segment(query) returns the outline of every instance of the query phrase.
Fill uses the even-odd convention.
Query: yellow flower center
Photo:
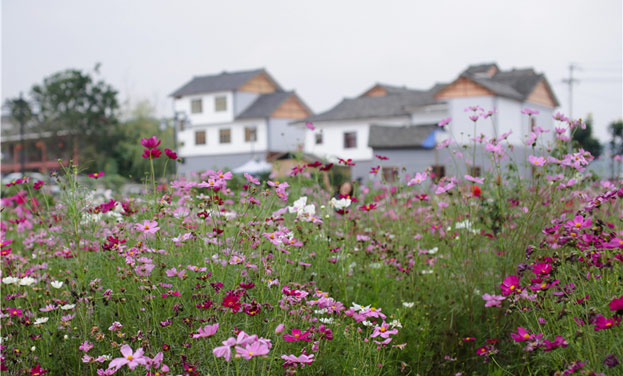
[[[298,334],[294,334],[294,337],[298,338],[300,335]]]
[[[274,239],[275,238],[274,234],[272,234],[268,237],[270,237],[270,239]]]
[[[149,230],[149,225],[145,225],[144,228],[145,230]]]
[[[132,361],[133,360],[133,356],[131,355],[129,355],[125,358],[128,360]]]
[[[509,288],[511,289],[509,290],[514,290],[515,289],[515,285],[511,285]]]
[[[219,174],[219,178],[223,178],[224,177],[223,174]]]
[[[575,227],[580,228],[581,227],[581,223],[577,223],[576,222]]]
[[[546,287],[546,283],[542,283],[541,286],[541,288],[545,288]]]
[[[281,183],[278,181],[276,181],[275,184],[278,185]]]
[[[386,330],[386,328],[381,327],[380,330],[381,332],[385,332]]]
[[[248,352],[248,355],[252,356],[254,353],[252,352]]]
[[[372,311],[376,311],[376,309],[377,308],[373,307],[369,309]]]
[[[98,177],[98,173],[94,173],[94,177]]]
[[[531,336],[530,335],[526,333],[526,334],[523,335],[523,338],[527,339]]]
[[[612,324],[613,323],[609,322],[605,325],[608,327],[612,326]]]

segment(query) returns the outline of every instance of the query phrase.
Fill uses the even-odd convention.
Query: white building
[[[469,144],[473,134],[473,124],[464,108],[476,105],[488,110],[496,109],[497,113],[487,120],[479,120],[476,133],[491,138],[512,130],[509,141],[520,149],[526,136],[535,125],[552,131],[545,135],[553,140],[553,114],[558,102],[545,77],[531,69],[500,71],[496,64],[484,64],[469,67],[449,84],[439,84],[428,90],[417,90],[380,84],[375,85],[358,97],[345,99],[330,110],[293,123],[294,127],[305,130],[304,151],[330,160],[351,159],[357,164],[351,170],[352,179],[368,180],[370,168],[379,164],[376,154],[388,156],[390,160],[383,162],[385,178],[391,179],[395,171],[403,170],[412,174],[434,165],[438,168],[448,166],[449,153],[442,151],[436,153],[433,149],[437,142],[448,137],[450,133],[443,132],[436,124],[444,118],[452,117],[453,121],[447,127],[458,143]],[[539,114],[531,118],[520,113],[524,107],[539,110]],[[301,126],[306,122],[312,122],[316,129],[312,131]],[[477,167],[486,167],[486,161],[477,161]]]
[[[175,113],[184,113],[189,121],[177,129],[178,150],[183,162],[179,167],[179,172],[184,175],[194,172],[204,171],[209,168],[237,168],[252,159],[265,161],[267,153],[274,152],[292,151],[300,148],[303,142],[304,133],[302,129],[288,126],[290,122],[310,116],[312,112],[294,92],[285,90],[263,69],[195,77],[172,94]]]

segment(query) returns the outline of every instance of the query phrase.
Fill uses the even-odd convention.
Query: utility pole
[[[20,97],[18,99],[12,100],[11,107],[11,114],[14,119],[18,121],[20,128],[20,143],[21,147],[20,152],[20,156],[21,172],[23,178],[25,175],[25,149],[24,130],[26,122],[30,119],[32,113],[30,107],[29,103],[23,99],[22,93],[20,93]]]
[[[572,63],[568,66],[569,70],[569,76],[567,79],[563,79],[562,82],[568,85],[569,95],[569,116],[568,116],[571,121],[574,121],[573,116],[573,86],[575,83],[579,83],[579,80],[575,79],[573,75],[574,70],[579,68],[576,64]],[[568,148],[569,148],[569,153],[573,152],[572,151],[572,141],[570,139]],[[572,135],[570,130],[570,138]]]

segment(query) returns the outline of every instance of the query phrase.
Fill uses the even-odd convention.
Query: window
[[[477,166],[470,166],[469,169],[469,175],[471,175],[473,177],[477,177],[481,176],[481,167]]]
[[[228,127],[227,129],[220,129],[219,132],[219,141],[221,144],[230,143],[231,141],[231,131]]]
[[[433,176],[432,177],[434,181],[437,181],[445,176],[445,166],[441,165],[433,165],[432,168],[432,172]]]
[[[398,174],[398,168],[396,167],[388,167],[384,166],[382,170],[383,174],[383,177],[386,182],[394,182],[397,180]]]
[[[214,104],[215,112],[219,112],[226,111],[227,109],[227,97],[225,96],[216,96],[214,100]]]
[[[316,145],[323,144],[323,136],[322,132],[315,134],[315,143]]]
[[[191,113],[195,114],[196,113],[202,113],[202,99],[193,99],[191,102]]]
[[[344,135],[344,148],[347,149],[351,148],[355,148],[357,147],[357,143],[356,132],[345,132]]]
[[[255,127],[245,127],[245,142],[253,142],[257,141],[257,128]]]
[[[198,145],[205,145],[206,143],[206,131],[202,130],[204,131],[196,131],[195,134],[195,144]]]

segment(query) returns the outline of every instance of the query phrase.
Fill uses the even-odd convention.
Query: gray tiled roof
[[[422,125],[396,126],[370,125],[369,141],[368,146],[374,148],[405,148],[422,147],[422,143],[430,136],[430,134],[440,128],[436,125]]]
[[[238,89],[251,79],[261,73],[266,73],[265,69],[256,69],[256,70],[233,72],[223,72],[217,75],[197,76],[187,83],[172,93],[171,96],[175,97],[220,91],[228,91]],[[281,89],[276,82],[274,82],[278,89],[281,90]]]
[[[405,86],[395,86],[386,84],[378,83],[371,88],[367,90],[359,97],[362,97],[369,91],[377,86],[382,88],[386,90],[387,95],[403,94],[412,93],[421,93],[422,91],[423,90],[412,89]]]
[[[262,118],[269,117],[286,99],[295,94],[291,91],[287,92],[281,91],[267,94],[262,94],[245,110],[237,116],[237,119]]]
[[[346,120],[366,118],[381,118],[401,116],[408,116],[409,114],[407,107],[428,105],[438,103],[429,91],[423,92],[410,91],[406,93],[372,97],[360,97],[351,99],[347,98],[331,109],[323,113],[309,117],[303,121],[325,121]]]

